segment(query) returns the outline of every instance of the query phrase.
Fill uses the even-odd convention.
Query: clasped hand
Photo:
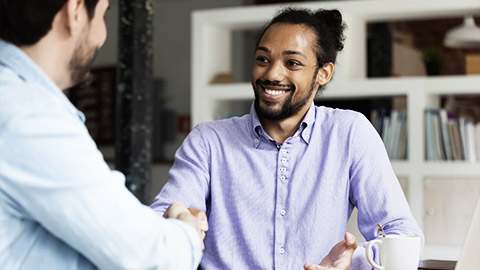
[[[208,223],[206,213],[195,208],[187,208],[183,203],[179,202],[173,202],[167,209],[164,214],[164,218],[174,218],[182,221],[194,227],[199,235],[201,243],[202,249],[203,251],[204,247],[204,240],[206,231],[208,231]]]

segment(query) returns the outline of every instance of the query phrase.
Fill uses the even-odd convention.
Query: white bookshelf
[[[480,76],[456,76],[410,77],[372,79],[366,77],[366,24],[370,22],[406,19],[462,17],[467,14],[480,14],[480,2],[476,0],[381,0],[356,0],[358,1],[318,2],[305,2],[296,5],[312,8],[335,8],[341,11],[347,24],[345,47],[339,56],[334,77],[320,99],[405,96],[407,100],[409,159],[404,161],[391,161],[397,175],[408,178],[408,183],[406,193],[413,213],[421,228],[425,228],[426,209],[424,207],[424,179],[431,178],[476,179],[480,181],[480,162],[472,163],[455,161],[435,162],[425,160],[424,112],[426,108],[438,108],[441,95],[480,94]],[[228,73],[232,71],[232,31],[260,29],[275,13],[281,5],[254,6],[195,11],[192,16],[192,124],[218,119],[220,110],[223,114],[234,102],[253,100],[253,91],[249,82],[225,84],[209,84],[213,77],[219,73]],[[437,245],[426,245],[423,258],[442,259],[457,259],[461,246]]]

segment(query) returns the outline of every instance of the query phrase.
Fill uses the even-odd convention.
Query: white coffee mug
[[[380,237],[371,241],[369,241],[366,247],[366,256],[368,261],[374,268],[382,270],[417,270],[418,268],[420,256],[420,237],[416,236],[396,235],[387,235],[384,237]],[[373,261],[372,250],[372,246],[376,244],[378,245],[380,261],[380,266]]]

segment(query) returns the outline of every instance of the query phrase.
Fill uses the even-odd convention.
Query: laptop
[[[478,197],[472,219],[470,223],[468,231],[465,238],[461,253],[456,265],[455,270],[469,270],[480,269],[480,196]]]

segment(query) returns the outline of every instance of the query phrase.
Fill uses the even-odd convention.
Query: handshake
[[[194,227],[199,235],[201,243],[202,249],[203,251],[204,247],[204,241],[206,231],[208,231],[208,223],[206,213],[195,208],[188,208],[181,202],[173,202],[167,209],[164,214],[164,218],[172,218],[180,220]]]

